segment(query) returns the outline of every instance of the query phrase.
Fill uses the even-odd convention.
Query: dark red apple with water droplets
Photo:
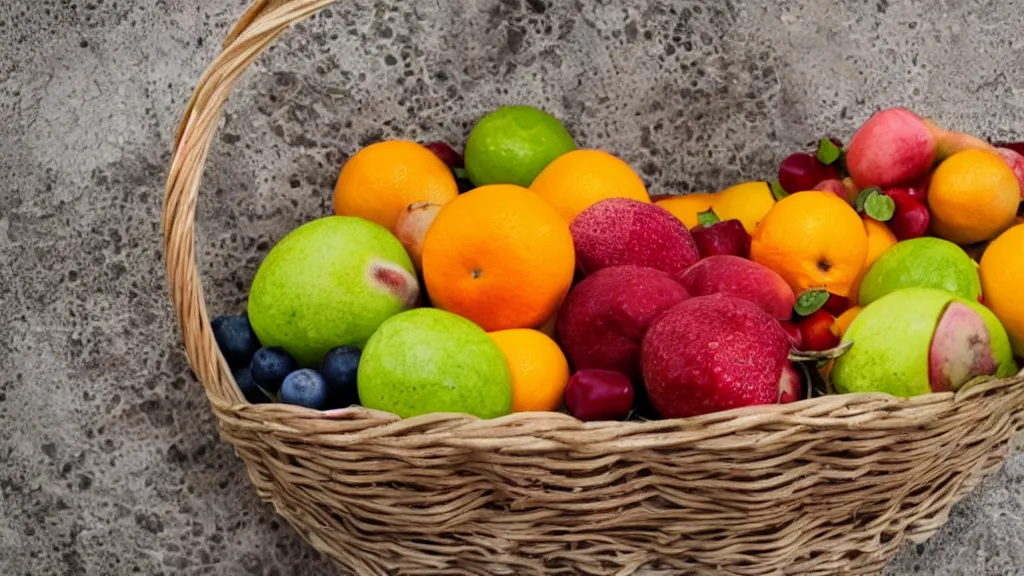
[[[629,378],[622,374],[614,371],[594,369],[578,370],[570,379],[565,390],[565,402],[570,413],[578,419],[584,421],[611,420],[621,420],[629,414],[634,400],[634,390]]]
[[[793,375],[788,357],[792,341],[777,321],[752,302],[723,294],[692,298],[672,308],[657,319],[645,335],[641,355],[641,364],[647,391],[655,410],[664,418],[685,417],[753,405],[774,404],[793,395]]]

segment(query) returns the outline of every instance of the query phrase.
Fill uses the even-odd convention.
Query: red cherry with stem
[[[721,221],[712,209],[707,211],[698,214],[699,225],[690,230],[701,258],[713,255],[733,255],[745,258],[749,257],[751,238],[740,220],[733,219]]]
[[[583,369],[576,372],[569,380],[565,393],[565,401],[570,413],[580,420],[585,421],[608,420],[619,420],[625,418],[631,410],[634,398],[634,390],[629,378],[618,372],[596,369]]]
[[[778,176],[779,184],[789,193],[813,190],[816,185],[824,180],[839,179],[840,175],[838,169],[833,165],[826,165],[819,161],[816,154],[810,153],[795,153],[785,158],[780,165]]]
[[[926,204],[914,198],[905,190],[901,188],[891,188],[882,192],[894,201],[895,209],[892,217],[887,224],[899,241],[925,236],[928,232],[930,221],[930,214]]]
[[[833,328],[835,316],[821,309],[798,321],[797,325],[800,330],[803,340],[802,350],[809,351],[819,351],[828,350],[837,346],[840,342],[840,338]]]

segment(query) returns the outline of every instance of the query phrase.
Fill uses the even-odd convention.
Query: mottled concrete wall
[[[540,104],[565,119],[582,145],[614,150],[640,170],[655,192],[714,190],[743,179],[765,178],[788,152],[825,133],[846,135],[875,108],[904,104],[961,129],[996,138],[1022,137],[1023,18],[1013,3],[941,0],[848,2],[656,1],[447,0],[436,2],[345,1],[286,35],[245,77],[231,100],[209,163],[199,209],[201,264],[212,312],[237,310],[262,253],[288,230],[329,210],[331,185],[341,162],[361,143],[388,136],[460,140],[478,115],[504,102]],[[111,2],[6,0],[0,7],[0,568],[3,574],[328,574],[329,567],[256,499],[233,452],[219,440],[203,393],[189,376],[164,288],[159,232],[162,187],[176,122],[195,82],[245,2],[126,0]],[[1024,566],[1024,458],[1019,454],[954,512],[948,526],[930,543],[904,551],[890,574],[1006,575]]]

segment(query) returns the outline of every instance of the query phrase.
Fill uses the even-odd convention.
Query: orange
[[[688,229],[692,229],[698,225],[698,214],[708,210],[712,205],[715,195],[708,193],[691,193],[658,200],[654,203],[663,208],[672,214],[684,224]]]
[[[429,202],[443,205],[458,196],[458,187],[452,172],[445,163],[424,146],[414,142],[399,140],[391,140],[372,144],[361,149],[348,160],[341,169],[335,188],[334,205],[335,214],[358,217],[372,221],[395,232],[395,224],[400,214],[411,204],[418,202]]]
[[[720,219],[725,220],[735,219],[740,220],[748,233],[753,234],[758,224],[775,204],[775,199],[767,182],[759,181],[741,183],[730,187],[718,192],[712,206]]]
[[[798,295],[809,289],[821,288],[840,296],[847,296],[862,269],[868,253],[867,235],[862,219],[852,207],[832,192],[807,191],[793,194],[777,202],[758,225],[751,242],[751,259],[772,269],[785,279]]]
[[[528,329],[512,329],[488,333],[504,354],[510,371],[512,386],[512,412],[545,411],[556,411],[562,402],[564,392],[570,376],[568,362],[558,345],[548,336],[536,330]]]
[[[927,200],[931,215],[932,228],[938,236],[961,245],[971,244],[993,239],[1013,224],[1021,196],[1020,187],[1012,170],[998,154],[982,150],[968,149],[954,154],[945,160],[935,169],[930,182]]]
[[[614,197],[624,197],[648,203],[652,202],[642,180],[628,164],[612,154],[599,150],[574,150],[558,157],[544,168],[531,183],[530,189],[546,201],[569,223],[582,211],[601,200]]]
[[[537,195],[518,185],[498,184],[479,187],[464,194],[442,207],[426,234],[422,255],[424,280],[430,299],[435,306],[469,319],[488,331],[539,326],[554,314],[573,281],[575,262],[574,246],[567,224],[554,209]]]
[[[842,337],[848,329],[850,325],[863,308],[859,306],[854,306],[845,311],[837,317],[830,328],[837,337],[842,338]]]
[[[1015,355],[1024,358],[1024,300],[1019,293],[1024,285],[1024,224],[1018,224],[1003,233],[988,245],[982,256],[979,268],[984,303],[998,318],[1007,332]]]
[[[867,256],[862,270],[851,289],[848,299],[852,302],[858,301],[860,283],[864,275],[871,266],[883,253],[896,244],[898,240],[892,231],[883,223],[866,216],[863,219],[865,231],[867,236],[868,248]]]
[[[867,236],[868,249],[866,258],[863,268],[864,272],[886,251],[898,242],[897,238],[887,225],[872,218],[865,216],[863,219],[865,231]]]

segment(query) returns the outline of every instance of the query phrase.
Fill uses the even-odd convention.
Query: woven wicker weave
[[[181,325],[187,356],[218,418],[223,438],[237,449],[258,492],[314,546],[353,574],[736,574],[877,574],[905,540],[922,541],[943,525],[952,504],[999,466],[1024,418],[1024,378],[985,383],[960,394],[940,393],[904,400],[882,395],[834,395],[787,405],[751,408],[694,418],[662,421],[583,423],[563,414],[519,414],[485,422],[465,415],[437,414],[402,420],[391,415],[355,408],[324,413],[282,405],[247,405],[242,398],[212,336],[194,253],[194,217],[202,172],[226,96],[244,70],[287,27],[329,4],[330,0],[258,1],[230,33],[222,52],[198,83],[177,136],[164,207],[165,256],[172,299]]]

